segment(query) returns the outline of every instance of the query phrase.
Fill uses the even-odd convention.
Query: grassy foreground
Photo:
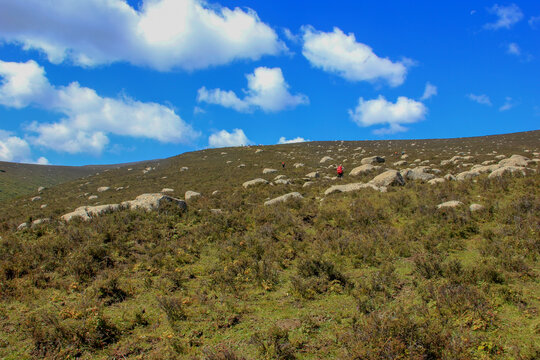
[[[45,190],[39,203],[22,197],[5,203],[0,212],[0,357],[7,359],[55,358],[108,359],[536,359],[540,357],[540,285],[539,281],[540,229],[540,175],[530,175],[488,179],[486,175],[462,182],[452,181],[434,185],[413,181],[382,193],[367,189],[324,197],[324,190],[338,181],[320,178],[310,187],[302,187],[304,174],[315,170],[333,176],[334,171],[318,161],[327,154],[350,170],[365,156],[382,155],[392,169],[394,151],[407,151],[409,164],[418,158],[447,173],[466,171],[458,164],[439,166],[440,161],[464,152],[473,156],[473,164],[492,159],[497,155],[530,155],[540,148],[539,131],[501,136],[467,139],[390,142],[330,142],[261,147],[265,151],[255,154],[255,148],[207,150],[160,161],[147,174],[143,163],[64,184]],[[131,199],[144,192],[158,192],[167,186],[179,197],[187,190],[201,191],[202,196],[189,202],[186,213],[166,206],[155,212],[123,210],[86,221],[57,222],[58,217],[80,205],[112,203]],[[241,183],[259,176],[270,180],[281,173],[293,181],[291,185],[265,185],[244,189]],[[263,207],[264,200],[293,191],[300,191],[304,199]],[[16,232],[18,223],[48,216],[53,222]],[[449,200],[461,200],[466,206],[437,210],[436,205]],[[271,175],[261,175],[263,167],[279,168],[282,160],[288,166]],[[353,179],[346,175],[342,183],[371,180],[378,172]],[[485,209],[471,213],[468,204],[481,203]],[[111,186],[111,190],[96,193],[99,186]],[[87,200],[90,194],[98,194],[97,200]],[[304,163],[305,167],[293,168],[295,162]]]

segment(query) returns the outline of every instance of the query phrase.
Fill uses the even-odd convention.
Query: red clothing
[[[343,168],[340,164],[340,166],[338,166],[337,171],[338,174],[343,174]]]

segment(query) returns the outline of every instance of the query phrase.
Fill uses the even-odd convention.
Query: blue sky
[[[251,144],[275,144],[281,141],[438,138],[486,135],[539,129],[540,116],[540,1],[415,1],[412,6],[410,1],[272,1],[250,0],[207,2],[196,0],[0,0],[0,160],[71,165],[117,163],[167,157],[202,148]]]

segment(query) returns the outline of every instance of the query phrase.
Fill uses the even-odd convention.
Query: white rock
[[[174,189],[170,188],[164,188],[161,190],[161,194],[162,193],[174,192]]]
[[[248,188],[248,187],[260,184],[268,184],[270,183],[266,180],[261,178],[258,178],[256,179],[244,182],[242,185],[244,188]]]
[[[313,172],[306,174],[306,177],[309,178],[319,178],[320,176],[321,175],[317,172]]]
[[[294,166],[294,168],[299,168],[304,166],[304,164],[302,163],[296,163],[292,166]]]
[[[382,157],[378,156],[370,156],[372,157],[367,157],[362,159],[361,162],[361,164],[367,164],[384,163],[385,161],[386,160]]]
[[[33,227],[38,225],[50,222],[50,218],[40,218],[42,219],[37,219],[33,221],[31,226]]]
[[[98,198],[98,196],[96,195],[92,195],[88,197],[88,200],[93,200]]]
[[[46,208],[48,205],[47,204],[43,204],[39,207],[42,209]]]
[[[39,187],[38,187],[37,191],[40,192],[46,189],[45,187],[41,186]]]
[[[262,171],[263,174],[276,173],[277,171],[276,169],[266,168]]]
[[[405,185],[405,182],[400,172],[393,170],[388,170],[380,174],[368,182],[378,187],[384,187],[396,185]]]
[[[429,179],[428,184],[433,185],[446,182],[447,181],[443,178],[435,178],[430,180]]]
[[[186,201],[192,199],[196,198],[201,196],[201,194],[197,192],[188,190],[190,191],[188,191],[185,192],[185,196],[184,197]]]
[[[407,164],[407,161],[403,160],[395,162],[392,164],[395,166],[403,166]]]
[[[469,206],[469,210],[472,212],[483,210],[485,207],[483,205],[474,203]]]
[[[529,173],[533,173],[535,171],[534,170],[519,166],[503,166],[489,174],[488,178],[492,179],[493,178],[501,177],[505,174],[520,174],[525,176]]]
[[[277,203],[284,202],[288,200],[293,198],[298,199],[302,199],[303,197],[300,193],[296,192],[292,192],[267,201],[264,204],[265,206],[272,205]]]
[[[279,184],[288,185],[292,183],[289,180],[285,179],[279,179],[274,181],[275,184]]]
[[[274,180],[277,180],[284,179],[287,177],[284,175],[279,175],[275,177]]]
[[[334,159],[332,157],[328,156],[324,156],[320,161],[321,164],[326,162],[329,161],[333,161]]]
[[[350,175],[353,176],[363,175],[375,170],[380,169],[380,166],[376,166],[369,164],[363,164],[365,165],[358,166],[351,170]]]
[[[28,228],[28,224],[25,222],[23,223],[21,223],[17,228],[17,230],[20,230],[18,231]]]
[[[254,152],[257,153],[255,154],[260,153],[264,151],[261,149],[258,149]]]
[[[338,185],[334,185],[327,189],[324,194],[326,196],[335,193],[347,192],[356,191],[363,189],[370,188],[377,191],[386,192],[386,187],[379,187],[369,183],[349,183],[351,184]]]
[[[32,197],[31,200],[32,202],[39,201],[42,199],[40,196],[34,196],[36,197]]]
[[[453,200],[454,201],[449,201],[442,203],[438,205],[437,206],[438,209],[445,208],[453,208],[464,205],[463,204],[463,203],[459,201]]]
[[[314,184],[314,182],[312,181],[308,181],[303,184],[303,188],[309,187],[310,186]]]
[[[530,160],[527,158],[521,155],[512,155],[510,158],[499,161],[499,166],[503,166],[524,167],[527,166]]]
[[[97,192],[102,192],[106,191],[110,189],[109,187],[103,186],[104,187],[99,187],[97,190]]]
[[[180,170],[181,172],[186,171],[190,168],[183,166],[185,167],[181,167]]]

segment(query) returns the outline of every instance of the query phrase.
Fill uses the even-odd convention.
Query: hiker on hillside
[[[337,174],[338,178],[342,178],[343,176],[343,166],[341,165],[340,164],[337,168]]]
[[[285,169],[285,162],[283,162],[281,164],[283,169],[284,167]]]

